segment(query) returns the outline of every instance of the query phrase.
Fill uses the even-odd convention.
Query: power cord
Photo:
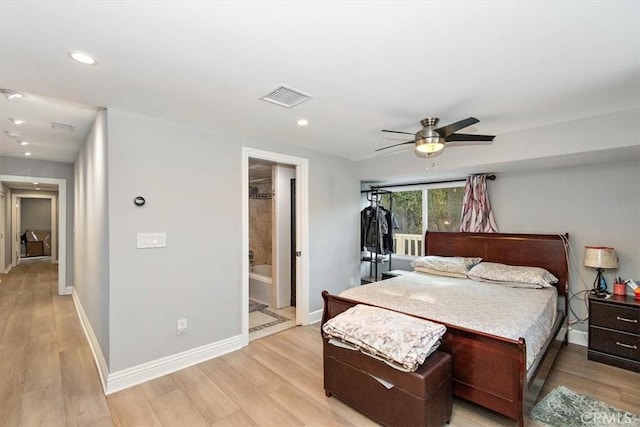
[[[571,305],[571,300],[576,299],[583,301],[585,307],[585,311],[588,313],[588,294],[591,290],[591,287],[589,286],[580,272],[579,266],[576,260],[575,253],[571,245],[567,236],[563,234],[559,234],[560,237],[564,243],[567,260],[567,264],[569,267],[573,266],[578,275],[579,278],[585,289],[573,293],[569,295],[568,306],[571,313],[575,319],[574,321],[569,321],[569,324],[583,323],[590,319],[588,315],[583,318],[578,317]]]

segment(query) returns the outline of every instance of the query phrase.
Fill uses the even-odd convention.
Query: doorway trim
[[[309,226],[308,191],[309,186],[308,177],[308,159],[246,147],[242,147],[242,187],[241,191],[242,197],[242,261],[241,265],[242,289],[241,295],[242,313],[242,345],[246,346],[249,342],[249,313],[248,309],[249,289],[249,193],[249,159],[253,158],[296,166],[297,197],[296,202],[296,246],[301,255],[297,257],[296,288],[297,301],[296,308],[296,324],[307,325],[309,321]]]
[[[57,247],[59,246],[58,223],[58,212],[57,208],[58,200],[58,196],[53,194],[39,194],[32,192],[22,192],[25,190],[15,190],[12,193],[12,235],[16,235],[16,239],[20,230],[22,210],[22,200],[27,199],[48,199],[50,202],[50,208],[51,222],[50,226],[51,230],[51,251],[50,255],[52,263],[58,263]],[[15,265],[16,262],[17,252],[14,249],[12,261]],[[18,241],[14,241],[15,244],[19,245]]]
[[[58,276],[58,295],[64,295],[71,294],[71,287],[67,287],[66,283],[67,263],[67,195],[66,186],[67,180],[54,178],[26,176],[0,175],[0,182],[6,181],[11,182],[20,182],[31,183],[35,181],[48,184],[53,184],[58,186],[58,198],[57,202],[58,216]],[[15,210],[15,206],[11,210],[13,217]],[[10,236],[13,242],[15,236]],[[12,251],[16,251],[15,250],[12,243]],[[13,198],[13,189],[11,192]]]

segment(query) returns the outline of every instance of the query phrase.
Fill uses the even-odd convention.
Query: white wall
[[[640,280],[640,161],[621,162],[586,165],[567,168],[499,174],[496,180],[489,183],[489,193],[500,232],[537,233],[568,233],[573,254],[570,267],[570,291],[574,292],[592,287],[596,271],[582,266],[585,245],[613,246],[619,258],[619,267],[617,271],[604,271],[611,292],[614,275]],[[579,318],[587,317],[585,307],[581,300],[574,300],[571,305]],[[577,329],[586,331],[586,325],[578,325]]]
[[[77,158],[74,166],[76,187],[74,195],[75,205],[74,243],[77,249],[73,264],[76,278],[74,291],[86,316],[99,347],[93,349],[104,358],[105,362],[109,367],[110,341],[109,316],[109,252],[107,174],[107,113],[103,110],[98,113],[93,126]]]
[[[51,199],[27,198],[23,198],[21,202],[21,220],[20,222],[22,230],[52,230],[51,217]]]
[[[109,110],[108,189],[109,193],[110,371],[117,371],[163,357],[241,335],[241,295],[242,237],[242,192],[241,147],[246,146],[309,159],[310,285],[310,311],[320,310],[322,306],[320,292],[324,289],[336,292],[347,287],[350,279],[358,276],[358,202],[359,186],[352,163],[343,159],[275,143],[211,131],[117,110]],[[166,232],[167,246],[161,249],[136,249],[137,232]],[[189,333],[176,336],[176,319],[189,318]],[[133,206],[133,197],[143,195],[148,202],[141,208]]]

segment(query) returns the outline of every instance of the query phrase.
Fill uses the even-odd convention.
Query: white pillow
[[[447,257],[430,255],[416,259],[410,263],[413,268],[422,267],[443,272],[463,274],[467,273],[471,267],[480,262],[482,258],[460,257]]]
[[[544,268],[523,266],[515,266],[497,263],[487,262],[482,262],[471,268],[467,275],[470,279],[479,280],[520,284],[537,285],[541,287],[549,287],[558,282],[558,279]]]
[[[467,278],[467,275],[463,273],[457,273],[444,271],[433,269],[426,267],[419,267],[419,266],[414,268],[414,271],[421,273],[429,274],[439,276],[454,278]]]

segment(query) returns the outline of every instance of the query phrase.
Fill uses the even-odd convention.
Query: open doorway
[[[248,210],[249,242],[249,339],[252,340],[273,334],[296,325],[295,298],[295,277],[291,276],[292,268],[295,264],[295,240],[292,244],[292,238],[295,234],[291,214],[291,205],[296,203],[291,190],[291,181],[295,179],[295,166],[253,158],[249,158],[249,206]]]
[[[55,207],[57,197],[57,193],[50,193],[36,196],[16,194],[17,201],[16,205],[17,213],[18,232],[21,240],[19,255],[20,259],[31,258],[49,258],[55,261],[56,259],[57,240],[56,231],[57,222],[55,216],[57,211]]]
[[[10,237],[5,239],[4,263],[6,271],[19,264],[21,257],[21,236],[18,225],[20,221],[20,201],[23,197],[36,198],[46,198],[51,199],[52,234],[50,238],[58,244],[51,244],[51,263],[58,263],[58,295],[71,294],[71,287],[67,287],[67,201],[66,180],[54,178],[17,176],[9,175],[0,175],[0,186],[3,190],[5,202],[5,212],[4,222],[0,224],[0,233]],[[36,190],[33,182],[37,182],[41,190]]]
[[[288,327],[308,323],[308,208],[307,203],[308,173],[308,160],[254,149],[243,148],[243,270],[242,274],[243,328],[243,338],[246,344],[252,339],[259,338],[277,330],[261,332],[255,330],[249,335],[250,299],[266,306],[274,324],[266,328]],[[296,197],[292,198],[291,183],[294,179],[296,183]],[[278,315],[293,318],[288,325],[286,320],[278,319]],[[271,320],[263,317],[257,323]],[[290,303],[295,296],[295,305]],[[258,316],[253,314],[252,321]]]

